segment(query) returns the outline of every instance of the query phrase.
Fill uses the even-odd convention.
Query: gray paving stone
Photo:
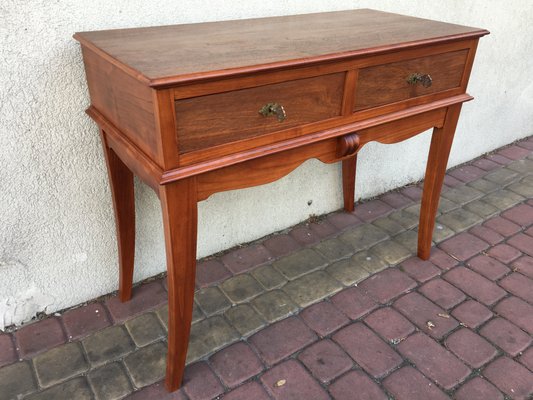
[[[122,365],[118,362],[114,362],[92,371],[88,374],[89,381],[97,400],[114,400],[122,398],[133,391],[133,389]]]
[[[482,222],[482,218],[475,214],[469,211],[460,208],[449,213],[444,214],[437,218],[438,223],[440,223],[452,229],[457,233],[461,232],[481,222]]]
[[[472,187],[473,188],[486,194],[493,192],[499,189],[501,187],[500,186],[493,182],[483,179],[478,179],[478,180],[471,182],[470,181],[467,185]]]
[[[280,259],[274,262],[273,265],[276,269],[289,279],[293,279],[317,269],[325,267],[328,262],[317,252],[311,249],[303,249],[288,256]]]
[[[356,266],[364,269],[371,274],[381,271],[389,266],[386,262],[374,254],[367,251],[361,251],[363,252],[356,253],[351,259]]]
[[[514,181],[519,178],[519,174],[517,172],[504,167],[505,168],[500,168],[493,171],[484,176],[484,178],[501,186],[506,186]]]
[[[492,205],[481,200],[476,200],[472,202],[465,205],[463,208],[479,216],[483,219],[487,219],[499,213],[501,211]]]
[[[499,190],[489,194],[482,198],[483,201],[492,205],[502,211],[507,209],[523,201],[525,198],[511,191],[504,189]]]
[[[288,283],[282,288],[295,303],[302,307],[306,307],[316,302],[341,290],[343,286],[324,271],[317,271],[312,273],[308,274]]]
[[[349,257],[353,254],[353,250],[351,246],[335,238],[331,238],[323,241],[312,247],[324,256],[324,257],[330,261],[335,261]]]
[[[166,305],[156,310],[156,314],[165,330],[168,330],[168,304],[166,304]],[[205,317],[200,309],[196,303],[194,303],[193,308],[192,323],[195,323],[205,318]]]
[[[124,363],[131,378],[135,386],[139,388],[147,386],[160,380],[165,376],[167,347],[165,343],[161,342],[157,342],[142,348],[130,354],[124,359]]]
[[[484,193],[472,187],[464,185],[462,185],[446,191],[441,196],[459,205],[465,204],[479,198],[483,196]]]
[[[419,217],[421,208],[421,204],[422,203],[418,202],[414,204],[403,209],[405,210],[405,211],[410,213],[418,217]]]
[[[418,234],[416,230],[409,230],[397,235],[393,238],[397,243],[401,245],[407,249],[412,253],[416,253],[417,251],[418,238]]]
[[[533,175],[529,175],[525,177],[520,181],[529,185],[533,185]],[[533,157],[533,152],[532,155]]]
[[[533,182],[532,184],[524,183],[527,181],[520,181],[522,182],[517,182],[512,184],[507,187],[507,189],[512,191],[524,197],[529,198],[533,198]]]
[[[52,387],[48,389],[25,398],[25,400],[91,400],[93,397],[89,386],[85,377],[78,377],[71,380]]]
[[[262,293],[264,290],[260,284],[249,274],[241,274],[227,280],[221,284],[221,288],[229,299],[234,303],[241,303],[251,299]]]
[[[446,198],[441,196],[439,201],[438,212],[439,213],[443,214],[451,211],[460,207],[460,205]]]
[[[29,362],[23,361],[0,368],[0,400],[10,400],[17,397],[17,395],[24,395],[32,392],[38,389],[37,388]]]
[[[221,316],[217,315],[203,320],[193,325],[191,329],[187,358],[187,362],[192,362],[197,360],[228,344],[233,342],[239,338],[238,332]]]
[[[271,265],[266,265],[255,269],[251,272],[254,277],[265,289],[269,290],[280,287],[288,281]]]
[[[276,289],[265,293],[253,299],[251,303],[264,319],[271,323],[279,320],[292,314],[298,310],[298,306],[292,301],[286,293],[281,290]],[[292,282],[299,281],[297,280]]]
[[[400,210],[390,214],[390,218],[391,218],[407,229],[410,229],[418,225],[419,220],[417,216],[404,210]]]
[[[400,244],[393,240],[389,240],[378,244],[370,249],[370,252],[384,261],[390,265],[394,265],[399,263],[412,256],[412,252]]]
[[[83,354],[80,344],[77,342],[73,342],[52,349],[35,357],[33,360],[37,377],[42,387],[46,388],[68,379],[88,370],[89,366]]]
[[[331,276],[341,283],[346,286],[350,286],[361,281],[369,276],[369,272],[360,265],[358,265],[357,261],[352,258],[344,260],[339,261],[327,267],[326,270]],[[376,256],[375,259],[379,260]]]
[[[372,224],[376,226],[386,232],[390,235],[395,235],[404,231],[405,229],[404,227],[394,220],[388,216],[386,217],[380,218],[373,221]]]
[[[434,243],[439,243],[455,235],[455,232],[451,229],[445,225],[442,224],[437,221],[434,228],[433,233],[432,239]]]
[[[125,325],[130,335],[137,346],[141,347],[158,340],[165,336],[165,332],[158,319],[154,313],[146,313],[148,314],[143,314],[133,319],[126,321]]]
[[[353,247],[352,248],[356,251],[358,251],[366,249],[384,240],[388,239],[388,234],[384,231],[373,225],[369,224],[364,224],[348,230],[338,237],[342,240]]]
[[[518,160],[508,164],[506,168],[510,169],[519,173],[523,175],[528,174],[533,174],[533,161],[528,159],[521,159],[523,160]]]
[[[195,294],[195,299],[203,313],[208,317],[215,314],[219,314],[230,307],[231,303],[218,287],[211,287],[207,288],[198,290]]]
[[[86,338],[82,342],[91,365],[95,366],[103,364],[121,357],[134,350],[135,347],[131,339],[123,326],[113,326],[100,331]]]
[[[224,314],[231,325],[239,332],[240,336],[246,337],[254,333],[266,325],[266,324],[262,316],[255,311],[249,304],[243,304],[242,305],[238,305],[227,310]]]

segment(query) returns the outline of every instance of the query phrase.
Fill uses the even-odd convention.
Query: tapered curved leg
[[[135,239],[135,213],[134,190],[133,175],[129,168],[124,164],[112,149],[108,147],[105,132],[100,130],[112,195],[115,217],[119,258],[119,297],[122,302],[129,300],[131,297],[134,266]]]
[[[169,309],[168,328],[168,347],[166,381],[166,386],[169,391],[173,391],[179,388],[182,381],[185,364],[191,326],[195,280],[197,229],[197,195],[196,178],[193,177],[171,183],[160,187],[160,195],[163,217],[167,264],[168,296]]]
[[[355,156],[349,158],[342,161],[342,179],[343,189],[344,207],[345,211],[350,212],[354,212],[354,207],[355,185],[356,174],[357,154],[353,155]]]
[[[434,128],[426,169],[421,207],[419,228],[418,235],[418,255],[422,260],[427,260],[430,255],[432,236],[443,182],[450,151],[452,144],[461,108],[461,104],[457,104],[449,107],[442,128]]]

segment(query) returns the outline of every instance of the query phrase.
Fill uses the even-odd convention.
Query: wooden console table
[[[435,216],[449,153],[462,103],[471,99],[466,90],[479,38],[489,33],[485,30],[369,10],[356,10],[271,18],[77,33],[73,36],[81,43],[91,101],[88,113],[99,126],[113,195],[119,250],[121,301],[130,300],[132,286],[135,222],[133,174],[138,176],[158,193],[162,207],[168,274],[169,317],[166,385],[171,392],[181,385],[189,338],[195,282],[197,226],[197,202],[216,192],[259,185],[279,179],[310,158],[317,158],[326,163],[341,161],[345,210],[353,211],[357,151],[367,142],[396,143],[434,127],[426,172],[418,237],[418,254],[423,260],[429,257]]]

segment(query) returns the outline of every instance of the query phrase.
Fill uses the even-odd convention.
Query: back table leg
[[[432,135],[432,139],[427,163],[421,207],[418,237],[418,255],[422,260],[427,260],[430,256],[432,237],[440,196],[442,185],[453,140],[461,108],[461,104],[456,104],[448,108],[442,128],[435,128]]]
[[[181,386],[185,364],[191,326],[195,281],[197,230],[197,193],[196,178],[193,177],[171,183],[160,187],[160,195],[162,210],[167,262],[168,297],[169,305],[168,332],[168,347],[166,381],[166,386],[169,391],[174,391]]]

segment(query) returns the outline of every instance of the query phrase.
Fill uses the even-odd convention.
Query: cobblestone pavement
[[[167,309],[164,279],[138,285],[130,302],[121,304],[116,297],[72,309],[0,336],[0,399],[165,399],[297,399],[456,400],[526,399],[533,394],[533,136],[447,173],[434,238],[436,244],[429,262],[414,258],[421,186],[410,186],[358,205],[354,213],[334,213],[317,222],[302,225],[198,264],[194,317],[184,387],[174,394],[166,394],[162,382],[165,366]]]

